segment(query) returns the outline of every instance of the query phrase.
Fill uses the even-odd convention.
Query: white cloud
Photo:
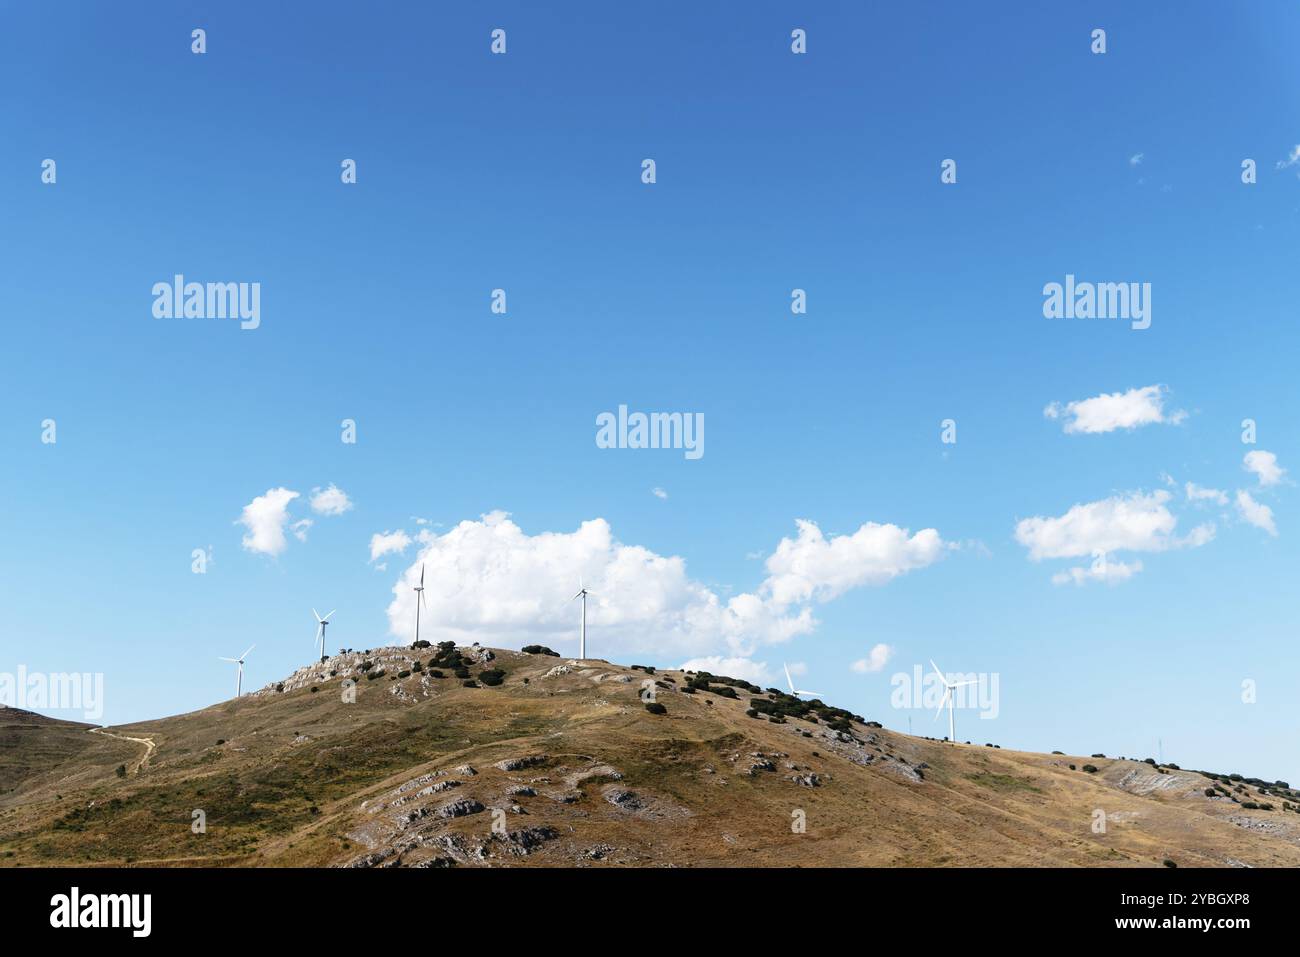
[[[403,529],[392,532],[374,533],[370,541],[370,561],[373,562],[387,554],[402,554],[409,546],[412,540]]]
[[[1300,143],[1292,148],[1286,159],[1277,162],[1275,168],[1279,170],[1295,166],[1300,163]]]
[[[1094,434],[1107,433],[1121,428],[1132,430],[1148,424],[1179,424],[1186,418],[1186,413],[1180,410],[1165,413],[1164,404],[1168,390],[1159,384],[1068,402],[1064,406],[1054,401],[1044,409],[1044,415],[1051,419],[1065,418],[1064,429],[1065,433],[1083,433]]]
[[[289,519],[288,504],[300,496],[298,492],[279,487],[268,490],[264,495],[258,496],[243,508],[238,523],[244,525],[247,531],[242,540],[242,547],[253,552],[275,556],[283,552],[287,544],[285,529]]]
[[[1238,490],[1236,494],[1236,506],[1239,513],[1244,520],[1251,525],[1266,531],[1269,535],[1274,536],[1278,534],[1274,520],[1273,513],[1270,507],[1258,502],[1246,490]]]
[[[307,533],[314,521],[308,518],[303,518],[291,524],[289,528],[292,533],[299,542],[306,542],[307,538]]]
[[[1166,505],[1173,498],[1168,491],[1158,490],[1150,493],[1133,492],[1090,503],[1073,505],[1062,517],[1035,517],[1019,521],[1015,531],[1017,541],[1030,550],[1030,558],[1036,561],[1047,558],[1078,557],[1120,551],[1162,551],[1173,547],[1202,545],[1213,537],[1213,525],[1199,526],[1185,540],[1174,537],[1177,520]]]
[[[690,659],[680,666],[680,670],[706,671],[712,674],[749,681],[762,687],[771,687],[773,681],[765,662],[757,662],[745,657],[727,657],[713,655]]]
[[[1113,585],[1127,580],[1142,570],[1143,566],[1141,560],[1128,563],[1111,560],[1095,562],[1087,567],[1072,567],[1065,571],[1056,573],[1052,577],[1053,584],[1060,585],[1071,583],[1080,586],[1089,583],[1103,583]]]
[[[328,516],[335,516],[340,515],[354,507],[352,502],[344,491],[332,483],[326,489],[314,488],[310,500],[310,507],[315,513]]]
[[[881,671],[892,657],[894,650],[891,646],[883,643],[878,643],[871,648],[866,658],[855,660],[850,666],[853,671],[859,673],[875,673]]]
[[[1243,461],[1243,467],[1248,471],[1256,475],[1261,486],[1270,486],[1278,484],[1285,474],[1286,470],[1278,465],[1276,455],[1271,452],[1260,450],[1253,450],[1245,454]]]
[[[1133,155],[1129,159],[1129,165],[1135,167],[1141,164],[1144,158],[1144,153],[1139,152]]]
[[[814,522],[799,519],[797,539],[783,538],[766,563],[769,576],[763,587],[778,606],[812,600],[826,602],[853,588],[865,585],[880,585],[906,572],[924,567],[938,560],[953,546],[943,541],[936,529],[928,528],[911,535],[908,530],[892,524],[864,523],[854,534],[826,537]]]
[[[656,497],[662,500],[666,500],[668,498],[668,494],[662,487],[656,487],[652,490],[652,494]]]
[[[1212,501],[1219,505],[1227,505],[1228,497],[1224,491],[1212,488],[1201,487],[1190,481],[1185,484],[1185,493],[1188,501]]]
[[[421,624],[429,639],[508,644],[577,642],[578,610],[569,600],[581,579],[592,593],[588,600],[588,652],[603,658],[635,652],[653,652],[659,660],[726,653],[726,657],[748,658],[755,647],[791,639],[817,627],[809,603],[827,601],[853,587],[878,584],[936,560],[947,546],[931,528],[912,536],[897,527],[866,524],[853,535],[825,539],[814,523],[800,521],[797,539],[783,539],[767,563],[768,576],[756,590],[725,599],[687,574],[685,561],[617,541],[604,518],[585,521],[576,531],[527,534],[503,512],[493,512],[476,521],[463,521],[443,534],[422,530],[419,553],[394,586],[388,613],[391,633],[404,638],[413,628],[415,609],[411,587],[425,563],[429,612]]]

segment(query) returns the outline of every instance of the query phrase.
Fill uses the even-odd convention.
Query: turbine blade
[[[219,656],[219,660],[225,661],[233,663],[238,663],[237,659],[221,656]]]
[[[424,577],[425,571],[425,566],[422,562],[420,578],[420,585],[423,586]]]
[[[792,679],[787,664],[783,662],[783,667],[787,679],[787,683],[790,690],[791,694],[797,693],[794,687]]]
[[[313,608],[312,607],[313,614],[318,622],[321,620],[319,613]]]
[[[421,589],[420,594],[420,601],[422,606],[427,610],[427,600],[426,602],[423,589]]]
[[[329,623],[329,620],[335,612],[337,610],[331,610],[322,620],[327,623]]]
[[[945,691],[945,693],[942,697],[937,710],[936,711],[934,720],[937,720],[941,713],[947,701],[950,692]]]
[[[931,659],[930,661],[936,673],[945,687],[945,688],[950,687],[949,683],[945,675]]]
[[[239,660],[242,661],[255,647],[255,643],[254,645],[250,645],[248,649],[240,656]]]
[[[573,596],[570,600],[570,601],[575,600],[580,597],[583,593],[581,589],[580,591]]]

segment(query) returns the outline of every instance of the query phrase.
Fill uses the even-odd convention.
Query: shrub
[[[759,713],[756,709],[751,708],[746,710],[745,715],[751,718],[757,718]]]
[[[1095,773],[1099,770],[1097,767],[1091,764],[1085,764],[1082,769],[1086,773]]]
[[[283,692],[284,688],[283,682],[276,683],[276,692]]]
[[[1212,787],[1208,787],[1203,790],[1206,797],[1215,797],[1217,793],[1216,789]]]
[[[462,681],[462,686],[468,688],[476,688],[480,686],[474,680],[470,679]]]
[[[545,646],[534,644],[523,646],[521,651],[527,654],[560,657],[558,653]]]
[[[1165,858],[1163,862],[1163,865],[1168,868],[1176,868],[1177,866],[1173,860]]]
[[[1259,809],[1259,805],[1255,802],[1251,801],[1244,801],[1246,802],[1241,802],[1241,806],[1245,809]]]
[[[435,668],[429,668],[429,675],[436,679],[441,679],[445,677],[445,674],[441,671]]]
[[[225,744],[226,743],[226,739],[218,739],[216,743],[218,745],[216,746],[221,746]]]
[[[1143,763],[1146,763],[1150,765],[1155,766],[1157,762],[1153,759],[1148,757],[1149,758],[1144,759]]]
[[[478,678],[484,685],[492,687],[498,686],[502,684],[506,673],[500,669],[489,669],[480,672]]]
[[[452,670],[456,678],[463,679],[468,679],[470,675],[469,669],[463,665],[459,665]]]
[[[362,672],[367,672],[371,670],[374,666],[374,662],[368,661],[363,661],[359,667]]]
[[[1071,771],[1073,771],[1077,769],[1075,764],[1069,764],[1068,767]]]
[[[1051,753],[1054,755],[1064,755],[1064,752],[1057,750],[1053,750]]]
[[[1106,756],[1102,753],[1095,753],[1090,756],[1096,758],[1100,758],[1104,759]]]
[[[423,649],[428,648],[432,645],[429,641],[421,639],[412,643],[412,649]]]
[[[311,694],[312,693],[316,693],[319,691],[319,687],[313,685],[310,689]]]
[[[397,675],[397,679],[404,679],[410,676],[411,670],[404,669],[399,671]]]
[[[124,764],[122,764],[117,767],[115,771],[116,775],[120,778],[124,778],[127,774],[127,770]]]
[[[419,673],[423,671],[423,665],[418,660],[413,663],[411,670],[416,673]]]
[[[667,713],[666,707],[662,704],[655,702],[650,702],[645,704],[646,710],[652,714],[659,715],[663,715]]]

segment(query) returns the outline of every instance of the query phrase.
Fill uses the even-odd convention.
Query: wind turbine
[[[936,720],[944,707],[945,700],[949,707],[950,725],[949,742],[955,744],[955,729],[953,713],[953,690],[958,687],[979,683],[977,680],[972,680],[957,682],[949,682],[944,674],[939,669],[931,658],[931,663],[945,689],[935,716]]]
[[[425,566],[422,562],[421,571],[419,586],[414,586],[413,589],[417,594],[417,612],[415,632],[415,641],[418,645],[419,639],[420,606],[425,603],[424,594],[424,584],[423,586]]]
[[[336,612],[332,610],[322,618],[313,607],[313,614],[316,618],[318,623],[318,629],[315,641],[319,639],[320,647],[320,660],[324,661],[326,657],[324,651],[325,637],[325,633],[330,617]]]
[[[795,688],[787,665],[783,661],[783,666],[791,696],[811,696],[818,699],[822,694],[814,691],[803,690]]]
[[[580,590],[573,597],[570,601],[582,598],[581,626],[580,635],[580,651],[579,660],[585,660],[586,609],[586,598],[590,592],[584,587],[580,576]]]
[[[256,645],[252,645],[242,655],[237,658],[219,657],[219,660],[236,663],[238,667],[236,697],[238,698],[242,692],[242,677],[244,660]]]

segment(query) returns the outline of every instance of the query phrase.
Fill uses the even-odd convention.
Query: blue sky
[[[946,670],[999,675],[999,717],[959,712],[958,737],[1030,749],[1155,756],[1196,767],[1297,780],[1299,661],[1293,601],[1295,491],[1290,470],[1270,485],[1242,465],[1247,451],[1268,451],[1288,471],[1296,462],[1297,165],[1296,9],[1286,4],[1093,4],[1074,8],[840,4],[658,5],[653,11],[486,3],[466,10],[320,4],[309,15],[260,5],[138,4],[129,16],[92,3],[11,8],[0,36],[0,202],[7,315],[0,416],[1,670],[104,672],[106,723],[202,708],[231,694],[228,656],[255,642],[244,685],[257,688],[310,661],[315,609],[339,608],[330,644],[374,648],[406,628],[393,588],[427,547],[445,562],[426,627],[513,634],[576,652],[576,610],[506,611],[512,579],[473,577],[524,550],[521,601],[578,587],[561,556],[583,521],[608,524],[588,573],[611,585],[606,558],[680,557],[682,566],[617,580],[591,611],[591,653],[666,665],[711,655],[807,666],[802,683],[885,725],[943,736],[932,712],[890,708],[890,677],[934,657]],[[1137,494],[1176,528],[1107,559],[1143,566],[1123,583],[1053,584],[1053,576],[1092,558],[1034,560],[1017,523]],[[153,317],[151,287],[178,272],[193,280],[261,282],[261,326]],[[1042,287],[1065,278],[1151,283],[1153,324],[1044,319]],[[618,408],[703,413],[707,451],[598,449],[594,417]],[[800,518],[848,544],[865,523],[936,533],[944,547],[894,576],[889,554],[843,555],[799,537]],[[1154,386],[1161,422],[1080,434],[1044,408]],[[276,487],[297,491],[288,518],[315,523],[275,555],[244,547],[243,508]],[[816,622],[783,642],[729,628],[717,605],[752,594],[781,622],[806,611]],[[371,562],[371,536],[397,530],[437,537]],[[353,505],[339,516],[313,514],[307,499],[334,483]],[[494,540],[479,516],[503,511],[520,530],[513,544]],[[1243,517],[1237,490],[1271,509],[1275,535]],[[812,600],[771,607],[789,575],[801,576]],[[767,564],[784,538],[798,561],[784,578]],[[1185,482],[1222,491],[1228,504],[1188,501]],[[892,649],[881,671],[852,670],[879,643]],[[191,550],[212,547],[207,574],[191,573]],[[808,314],[790,313],[791,289],[807,290]],[[507,315],[489,311],[492,289],[507,290]],[[488,52],[495,27],[507,30],[507,54]],[[790,53],[794,27],[808,31],[808,53]],[[342,159],[357,160],[358,183],[340,183]],[[1094,27],[1108,31],[1105,55],[1089,52]],[[207,29],[207,53],[190,53],[193,28]],[[958,161],[957,184],[939,183],[945,158]],[[1241,183],[1242,159],[1257,161],[1258,183]],[[1193,528],[1213,523],[1212,541],[1188,544]],[[939,441],[944,418],[957,420],[957,443]],[[657,161],[657,183],[641,183],[642,159]],[[357,443],[339,441],[344,418],[357,421]],[[57,183],[41,183],[43,159],[57,160]],[[1244,418],[1257,421],[1257,444],[1241,443]],[[40,442],[44,419],[57,421],[57,443]]]

